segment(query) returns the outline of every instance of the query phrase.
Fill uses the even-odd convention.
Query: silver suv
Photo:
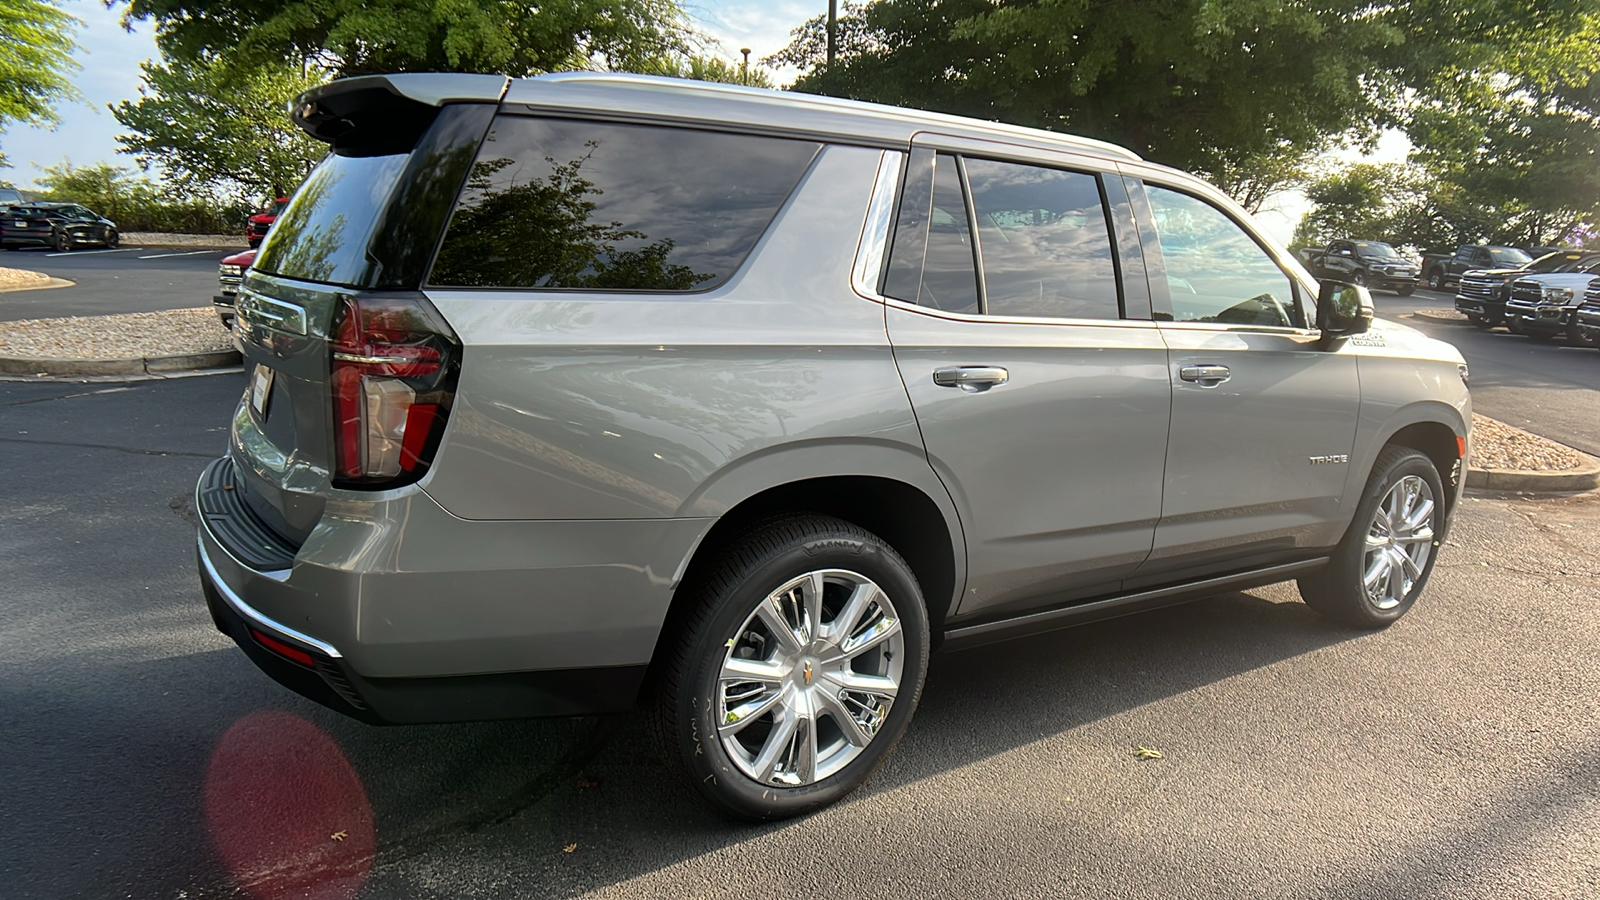
[[[332,148],[278,220],[237,297],[248,384],[232,420],[230,453],[207,468],[198,485],[200,577],[214,621],[270,676],[325,705],[370,722],[410,723],[647,709],[668,755],[708,799],[737,817],[775,818],[816,809],[861,785],[904,733],[920,697],[931,648],[978,644],[1295,578],[1314,608],[1344,625],[1381,628],[1405,614],[1423,589],[1460,493],[1470,418],[1464,365],[1454,348],[1373,317],[1364,288],[1315,281],[1228,199],[1201,181],[1104,143],[1034,130],[817,97],[654,78],[582,73],[514,80],[480,75],[393,75],[340,80],[294,101],[295,121]]]

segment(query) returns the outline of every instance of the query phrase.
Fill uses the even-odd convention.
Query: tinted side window
[[[917,299],[918,305],[959,313],[975,313],[979,311],[975,265],[965,198],[956,158],[947,154],[939,154],[936,163],[931,213],[929,218],[927,244],[921,284]]]
[[[1096,176],[1015,163],[968,159],[966,166],[976,214],[986,296],[986,312],[995,315],[1073,318],[1119,318],[1120,310],[1110,231]]]
[[[1300,326],[1302,322],[1293,283],[1261,246],[1224,212],[1198,198],[1154,185],[1146,185],[1171,297],[1173,320],[1241,325]]]
[[[434,285],[557,289],[691,291],[712,288],[726,281],[744,260],[816,155],[819,143],[661,127],[508,116],[497,118],[475,161],[429,278]]]

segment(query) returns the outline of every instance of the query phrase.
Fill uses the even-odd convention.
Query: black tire
[[[1364,270],[1355,270],[1351,275],[1350,279],[1352,283],[1358,286],[1364,286],[1367,284],[1367,280]]]
[[[70,252],[72,248],[72,243],[69,237],[65,231],[58,231],[53,235],[52,246],[56,252]]]
[[[1574,313],[1574,321],[1569,324],[1563,336],[1567,345],[1576,348],[1593,347],[1597,346],[1585,336],[1581,327],[1576,320],[1576,313]]]
[[[1416,289],[1414,285],[1406,285],[1396,288],[1397,295],[1403,297],[1411,296]]]
[[[1438,291],[1443,289],[1445,280],[1444,275],[1441,269],[1435,268],[1428,273],[1427,282],[1430,289]]]
[[[1539,331],[1524,331],[1524,335],[1536,341],[1543,343],[1552,343],[1557,333]]]
[[[109,249],[117,249],[120,243],[120,234],[114,229],[107,232],[105,240],[105,246]]]
[[[694,584],[685,586],[694,605],[665,640],[651,720],[658,742],[668,759],[704,797],[728,815],[747,820],[774,820],[808,813],[840,799],[862,785],[880,765],[904,733],[920,698],[929,652],[929,629],[926,610],[915,575],[895,550],[874,535],[845,521],[819,515],[794,515],[762,522],[726,547],[715,564]],[[899,624],[901,654],[898,689],[881,723],[840,769],[810,783],[792,787],[758,780],[738,765],[718,732],[724,698],[719,687],[723,666],[767,643],[757,631],[756,610],[786,583],[818,570],[844,570],[870,580],[887,598]],[[777,725],[775,706],[772,713],[751,713],[744,734],[765,724],[767,737]],[[825,708],[811,719],[819,735],[830,720]],[[777,634],[768,630],[776,660],[783,652]],[[891,642],[884,642],[876,652],[886,658]],[[805,685],[813,683],[810,662],[805,669]],[[835,594],[833,616],[843,614]],[[794,682],[800,670],[795,666],[787,678]]]
[[[1493,327],[1492,323],[1484,317],[1477,314],[1467,313],[1466,316],[1470,324],[1480,330],[1488,330]]]
[[[1351,524],[1327,566],[1297,581],[1302,599],[1322,616],[1344,625],[1366,629],[1384,628],[1403,616],[1412,607],[1425,586],[1437,557],[1438,535],[1443,529],[1446,497],[1438,472],[1429,457],[1411,448],[1390,445],[1380,453]],[[1374,529],[1380,506],[1398,484],[1414,476],[1422,481],[1431,495],[1432,510],[1425,559],[1410,587],[1398,598],[1388,595],[1393,584],[1385,579],[1382,603],[1370,596],[1363,579],[1367,572],[1368,532]]]

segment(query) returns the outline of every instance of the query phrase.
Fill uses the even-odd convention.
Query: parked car
[[[1588,346],[1590,341],[1580,325],[1576,310],[1584,303],[1590,285],[1600,273],[1600,253],[1585,256],[1564,271],[1519,277],[1512,283],[1505,309],[1509,330],[1540,340],[1551,340],[1559,336],[1572,346]]]
[[[278,216],[288,202],[288,198],[280,197],[273,201],[268,208],[259,213],[250,216],[247,221],[246,236],[249,247],[254,248],[259,247]]]
[[[1469,321],[1480,329],[1489,329],[1505,322],[1505,303],[1509,296],[1512,283],[1520,276],[1566,271],[1583,259],[1586,254],[1582,251],[1557,251],[1539,257],[1522,266],[1511,268],[1469,270],[1461,276],[1454,304],[1456,309],[1466,315]]]
[[[119,236],[115,223],[78,204],[52,201],[33,201],[12,206],[0,220],[0,244],[9,250],[30,246],[44,246],[65,253],[85,243],[112,248],[118,247]]]
[[[11,188],[0,188],[0,216],[8,211],[11,206],[23,203],[25,200],[21,192]]]
[[[1442,290],[1458,282],[1463,274],[1470,270],[1518,268],[1527,265],[1533,258],[1518,248],[1496,245],[1461,245],[1454,254],[1432,253],[1424,254],[1422,264],[1425,281],[1432,290]]]
[[[1589,346],[1600,347],[1600,280],[1592,281],[1576,314],[1582,339]]]
[[[237,293],[245,271],[251,267],[258,250],[254,248],[223,258],[219,264],[219,291],[213,298],[214,306],[223,326],[231,328],[235,318]]]
[[[919,700],[931,647],[983,643],[1288,579],[1329,620],[1366,629],[1392,624],[1418,601],[1460,498],[1471,408],[1460,353],[1407,327],[1375,320],[1365,287],[1316,281],[1234,203],[1202,180],[1093,139],[809,95],[610,73],[525,77],[405,74],[336,80],[291,102],[298,125],[333,148],[288,204],[239,291],[237,333],[249,372],[224,456],[198,482],[200,580],[215,624],[272,678],[336,710],[369,722],[408,723],[648,709],[664,753],[698,791],[730,815],[761,819],[801,814],[844,796],[869,777],[904,732]]]
[[[1419,268],[1399,255],[1391,245],[1382,242],[1358,240],[1335,240],[1324,251],[1308,256],[1313,275],[1320,279],[1327,278],[1377,289],[1393,290],[1402,297],[1413,293],[1419,281]]]

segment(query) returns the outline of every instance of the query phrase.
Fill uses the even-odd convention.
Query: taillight
[[[365,296],[346,298],[336,322],[331,344],[336,484],[347,487],[390,487],[414,481],[425,472],[443,429],[453,392],[458,344],[446,324],[421,296]]]

